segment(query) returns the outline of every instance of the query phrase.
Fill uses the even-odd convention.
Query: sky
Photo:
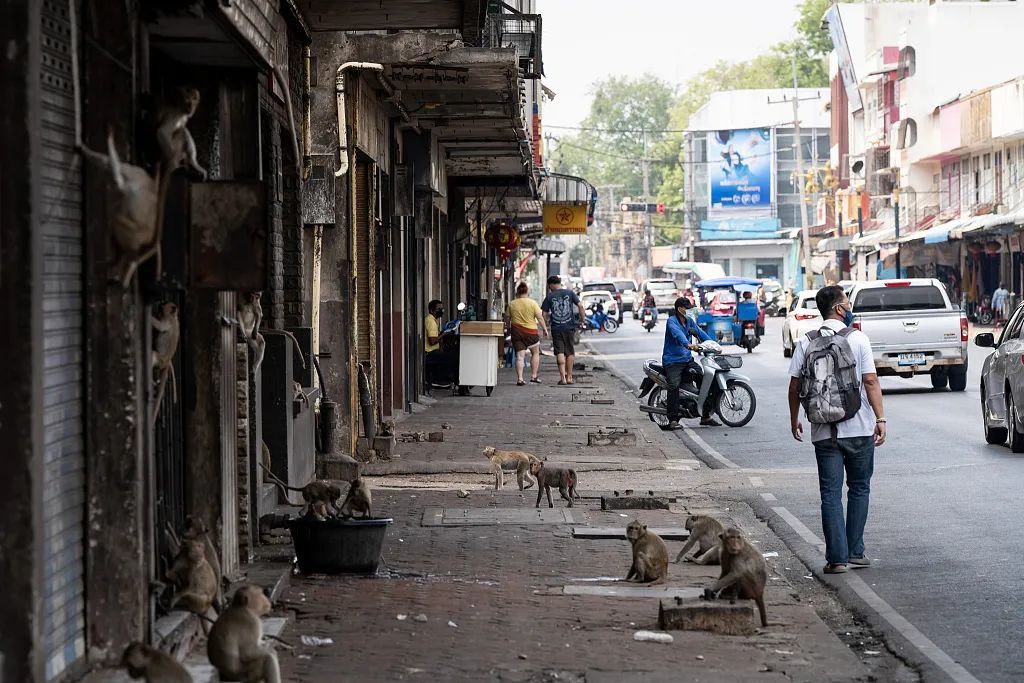
[[[795,37],[798,0],[538,0],[537,7],[543,18],[543,57],[546,85],[556,93],[556,99],[545,104],[543,116],[544,127],[578,125],[589,111],[591,86],[596,81],[611,75],[639,76],[649,72],[677,86],[720,60],[743,61],[758,55],[775,43]]]

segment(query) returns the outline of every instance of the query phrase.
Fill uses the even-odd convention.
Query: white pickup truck
[[[942,283],[935,279],[882,280],[857,283],[849,293],[854,315],[854,326],[867,334],[871,342],[876,369],[879,376],[899,376],[908,378],[916,374],[930,374],[933,387],[944,388],[947,384],[952,391],[965,391],[967,382],[968,319],[957,305],[952,304]]]

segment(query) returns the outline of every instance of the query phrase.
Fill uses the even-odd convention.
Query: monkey
[[[302,487],[293,487],[285,483],[272,472],[270,468],[261,462],[261,466],[273,482],[279,487],[287,500],[287,490],[296,491],[302,493],[304,501],[302,514],[307,514],[312,504],[322,502],[326,505],[328,510],[332,509],[336,512],[340,513],[338,502],[341,498],[341,488],[322,480],[314,480]]]
[[[152,367],[157,373],[159,377],[154,408],[151,415],[151,423],[155,424],[160,408],[166,386],[166,382],[169,374],[172,381],[172,397],[177,403],[177,389],[173,363],[173,358],[177,350],[180,334],[180,329],[177,304],[166,302],[160,306],[160,318],[150,315],[150,323],[156,331],[154,338],[154,348],[152,352]]]
[[[724,531],[724,527],[716,518],[706,515],[690,515],[685,522],[685,527],[690,533],[688,540],[676,557],[675,564],[684,560],[684,555],[696,544],[699,548],[690,560],[700,565],[718,564],[720,558],[719,535]]]
[[[216,580],[217,590],[213,603],[214,610],[219,612],[223,605],[222,595],[223,577],[220,562],[209,534],[209,527],[203,522],[188,514],[185,521],[185,529],[183,533],[183,539],[201,541],[204,546],[205,556],[214,574]]]
[[[532,454],[519,451],[508,451],[498,450],[491,446],[484,448],[483,453],[489,460],[495,472],[495,491],[504,487],[504,474],[502,466],[506,464],[514,464],[516,468],[516,474],[519,487],[521,491],[533,486],[535,482],[530,475],[529,469],[532,462],[540,462],[539,458]]]
[[[542,461],[530,462],[529,469],[530,473],[535,477],[538,487],[538,494],[535,507],[539,507],[543,493],[546,492],[549,508],[553,508],[550,489],[553,485],[558,488],[561,497],[569,502],[567,507],[573,507],[573,498],[580,498],[575,491],[578,479],[574,469],[558,465],[550,465]]]
[[[116,269],[121,286],[126,289],[139,265],[155,254],[159,257],[159,236],[162,217],[161,173],[159,169],[154,177],[141,167],[121,162],[118,156],[112,131],[107,136],[107,156],[100,154],[81,144],[79,150],[87,161],[107,171],[111,175],[115,197],[111,227],[113,240],[118,250],[118,258]]]
[[[178,168],[183,166],[196,173],[205,181],[208,175],[207,171],[198,163],[196,145],[186,125],[197,109],[200,101],[200,94],[197,89],[189,87],[177,88],[175,100],[166,101],[158,110],[156,116],[156,137],[162,157],[162,165],[167,177]]]
[[[261,441],[261,465],[265,470],[269,471],[271,467],[271,459],[269,447],[267,445],[264,441]]]
[[[629,581],[634,579],[638,582],[656,584],[663,583],[668,573],[668,549],[663,539],[638,520],[634,520],[627,525],[626,535],[631,544],[632,552],[632,563],[625,580]]]
[[[219,588],[213,569],[207,560],[204,545],[200,540],[186,540],[182,542],[181,549],[166,577],[178,588],[171,601],[170,609],[181,608],[199,615],[206,615],[216,598]],[[204,633],[206,628],[204,623]]]
[[[259,369],[265,354],[265,340],[262,334],[278,334],[287,336],[292,340],[299,358],[302,368],[306,369],[306,362],[297,338],[291,332],[284,330],[269,329],[260,331],[263,314],[261,303],[262,291],[254,291],[243,294],[242,301],[237,305],[240,331],[244,340],[248,343],[253,353],[252,369],[254,373]]]
[[[316,521],[325,521],[330,516],[331,516],[327,508],[327,504],[322,501],[316,501],[307,506],[304,516],[303,517],[312,519]]]
[[[372,516],[371,506],[372,502],[371,492],[367,483],[359,477],[355,477],[351,483],[345,499],[339,510],[339,514],[344,517],[354,517],[353,513],[357,512],[361,513],[363,520]]]
[[[301,384],[297,381],[293,381],[293,400],[297,400],[303,402],[307,408],[311,408],[308,398],[302,388]]]
[[[763,595],[767,577],[767,566],[761,553],[745,539],[738,529],[731,527],[719,535],[721,546],[721,576],[711,587],[704,590],[704,599],[710,600],[719,597],[727,597],[732,601],[736,599],[753,599],[757,605],[762,626],[768,626]]]
[[[270,599],[258,585],[246,584],[238,588],[233,595],[231,603],[218,618],[209,633],[207,644],[207,654],[211,663],[217,670],[222,680],[239,681],[243,683],[281,683],[279,664],[274,650],[262,643],[263,636],[261,618],[271,612]]]
[[[122,657],[122,665],[127,669],[130,679],[144,679],[146,683],[193,683],[193,678],[185,667],[173,657],[168,654],[139,642],[132,642],[125,650]]]

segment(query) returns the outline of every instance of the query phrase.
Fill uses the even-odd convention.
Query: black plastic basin
[[[392,518],[356,519],[345,520],[331,519],[320,521],[304,518],[289,521],[289,526],[299,569],[303,574],[373,573],[377,570],[387,529],[392,522]]]

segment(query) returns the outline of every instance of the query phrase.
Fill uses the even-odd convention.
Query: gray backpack
[[[806,334],[809,341],[806,349],[800,376],[800,399],[810,423],[832,425],[834,437],[837,423],[850,419],[858,412],[861,406],[860,379],[853,353],[847,338],[854,330],[848,327],[838,332],[824,329]]]

